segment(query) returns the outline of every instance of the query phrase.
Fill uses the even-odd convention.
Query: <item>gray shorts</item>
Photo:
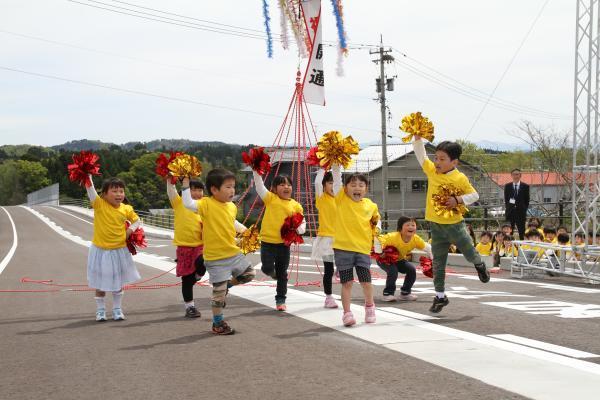
[[[338,270],[341,271],[345,270],[352,269],[356,266],[364,267],[365,268],[370,269],[371,263],[371,259],[369,255],[356,252],[334,249],[334,254],[335,264]]]
[[[206,269],[209,275],[209,279],[210,283],[217,283],[227,281],[233,277],[236,277],[241,275],[252,265],[243,254],[240,253],[236,255],[228,258],[217,260],[205,260]]]

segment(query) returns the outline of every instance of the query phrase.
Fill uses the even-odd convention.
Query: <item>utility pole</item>
[[[380,64],[380,76],[376,80],[376,90],[379,95],[377,100],[380,102],[381,122],[382,156],[382,201],[383,229],[388,229],[388,206],[387,202],[388,182],[388,170],[387,147],[386,114],[386,99],[385,94],[386,90],[393,91],[394,87],[394,78],[387,79],[385,73],[385,64],[394,61],[394,57],[390,54],[393,50],[389,49],[385,50],[383,46],[382,35],[380,38],[380,49],[375,51],[370,51],[370,54],[376,54],[380,57],[372,62]]]

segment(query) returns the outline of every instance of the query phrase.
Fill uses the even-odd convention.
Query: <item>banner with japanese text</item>
[[[304,100],[308,103],[325,106],[324,85],[323,54],[322,31],[320,20],[321,12],[321,0],[309,0],[301,2],[305,20],[311,45],[309,62],[304,76],[303,87]]]

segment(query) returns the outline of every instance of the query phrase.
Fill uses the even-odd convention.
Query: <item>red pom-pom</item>
[[[399,253],[398,249],[394,246],[384,246],[382,253],[376,253],[372,250],[371,257],[373,258],[379,263],[387,265],[391,265],[397,263],[399,259]]]
[[[419,260],[423,275],[424,275],[430,278],[433,278],[432,260],[430,258],[423,256],[421,256]]]
[[[137,254],[137,248],[143,248],[147,247],[147,243],[145,239],[145,233],[143,228],[139,227],[134,231],[132,232],[126,242],[128,249],[132,255]],[[129,228],[130,224],[127,220],[126,223],[126,229]]]
[[[286,246],[290,246],[291,244],[295,243],[299,244],[304,243],[302,236],[297,233],[297,229],[301,224],[303,220],[303,215],[299,213],[295,213],[285,219],[280,231],[282,239],[283,239]]]
[[[99,162],[98,164],[99,157],[98,155],[89,151],[82,151],[78,154],[72,154],[73,163],[69,164],[68,167],[69,179],[73,182],[77,182],[82,186],[89,187],[91,183],[89,175],[97,176],[101,175],[99,171],[100,167]]]
[[[254,147],[256,148],[250,149],[248,153],[242,151],[242,158],[244,163],[252,168],[252,170],[256,172],[260,175],[264,175],[268,174],[271,168],[270,157],[267,153],[265,153],[263,147]]]
[[[168,177],[170,171],[168,168],[169,163],[173,160],[180,155],[185,154],[181,152],[171,152],[168,160],[165,155],[161,153],[156,160],[156,168],[155,170],[158,175],[164,178]],[[178,178],[174,176],[170,176],[170,181],[173,185],[176,183]]]
[[[320,164],[321,160],[317,155],[318,150],[318,146],[311,147],[307,155],[306,161],[308,165],[314,166],[321,167],[327,171],[330,167],[330,163],[327,163],[323,165]]]

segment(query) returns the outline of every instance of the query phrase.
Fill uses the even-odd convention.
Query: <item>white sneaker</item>
[[[112,312],[113,316],[113,320],[118,321],[124,320],[126,319],[121,309],[122,308],[114,308]]]
[[[388,302],[395,302],[397,300],[395,296],[393,295],[383,295],[383,301]]]
[[[403,301],[413,301],[417,300],[417,296],[413,294],[401,294],[398,298],[398,300]]]
[[[98,322],[102,322],[107,320],[106,318],[106,314],[105,309],[98,309],[96,313],[96,321]]]

